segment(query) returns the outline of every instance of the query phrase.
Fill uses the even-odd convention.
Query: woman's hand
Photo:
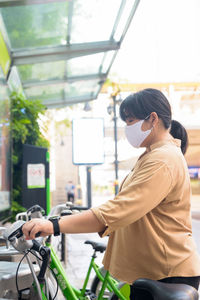
[[[30,221],[24,224],[22,228],[23,234],[24,234],[26,239],[28,240],[31,239],[35,239],[36,234],[40,232],[40,236],[46,236],[50,235],[54,233],[53,225],[52,222],[44,219],[39,219],[35,218]]]

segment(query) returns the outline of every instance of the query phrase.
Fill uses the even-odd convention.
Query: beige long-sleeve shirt
[[[173,139],[166,142],[160,142],[152,145],[149,152],[145,153],[137,162],[134,168],[122,183],[118,195],[113,199],[98,207],[92,209],[93,212],[102,223],[106,225],[106,229],[101,236],[109,235],[109,240],[106,252],[103,261],[105,269],[109,270],[112,275],[120,280],[131,284],[136,278],[148,278],[156,280],[167,277],[178,276],[200,276],[200,261],[192,235],[190,205],[190,180],[187,167],[186,162],[180,148],[180,140]]]

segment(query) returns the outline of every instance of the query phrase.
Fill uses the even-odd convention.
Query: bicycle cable
[[[31,252],[33,251],[31,250],[28,251],[38,259],[41,261],[43,261],[35,252]]]
[[[25,257],[27,256],[30,251],[27,251],[23,256],[20,261],[17,267],[15,279],[17,292],[19,297],[20,297],[20,292],[18,284],[18,274],[20,266]]]
[[[54,277],[54,278],[56,281],[57,286],[55,294],[52,300],[55,300],[58,293],[58,281],[55,273],[53,269],[49,266],[48,267],[51,271]]]

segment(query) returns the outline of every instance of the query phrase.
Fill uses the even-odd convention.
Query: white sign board
[[[45,188],[45,165],[43,164],[28,164],[27,167],[27,187],[30,188]]]
[[[104,163],[104,120],[101,118],[84,118],[80,119],[74,119],[72,122],[72,127],[73,149],[73,164],[84,165],[82,164],[89,165],[100,164]]]
[[[2,188],[2,165],[0,163],[0,191]]]

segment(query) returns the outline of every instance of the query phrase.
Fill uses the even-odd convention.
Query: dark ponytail
[[[172,120],[171,123],[170,133],[173,137],[181,140],[181,149],[183,154],[185,154],[188,146],[188,135],[186,130],[178,121],[174,120]]]

